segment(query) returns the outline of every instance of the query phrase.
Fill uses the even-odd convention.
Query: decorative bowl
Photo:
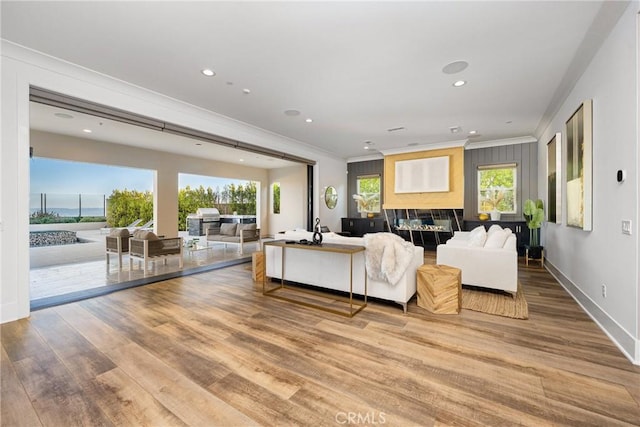
[[[484,221],[488,220],[489,219],[489,215],[485,213],[480,213],[478,216],[479,220]]]

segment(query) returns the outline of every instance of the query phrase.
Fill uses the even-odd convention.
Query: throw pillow
[[[487,232],[487,237],[488,237],[495,233],[503,230],[503,229],[500,225],[494,224],[493,223]]]
[[[510,234],[511,230],[507,229],[509,232],[502,230],[498,232],[493,232],[492,234],[488,234],[484,247],[487,248],[502,248],[507,238]]]
[[[256,223],[250,223],[248,224],[238,224],[236,231],[236,236],[240,236],[243,230],[253,230],[255,231],[257,227],[256,228]]]
[[[122,228],[120,229],[114,229],[110,231],[109,235],[115,237],[129,237],[130,235],[129,230],[126,228]]]
[[[469,237],[468,246],[473,247],[483,247],[485,243],[487,236],[486,230],[485,230],[484,226],[479,226],[470,231]]]
[[[159,240],[159,237],[154,233],[150,231],[141,231],[138,236],[137,238],[142,240],[155,241]]]
[[[222,223],[220,229],[220,234],[222,235],[231,236],[235,236],[237,227],[238,224],[234,223]]]

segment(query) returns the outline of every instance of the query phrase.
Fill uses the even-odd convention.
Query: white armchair
[[[503,229],[497,225],[492,227],[488,233],[484,232],[484,226],[479,227],[483,230],[475,229],[471,232],[456,232],[453,238],[437,247],[437,263],[459,268],[462,272],[462,284],[476,286],[507,291],[513,294],[517,293],[518,279],[518,257],[516,245],[516,236],[508,229]]]

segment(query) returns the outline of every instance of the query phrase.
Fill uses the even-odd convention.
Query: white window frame
[[[481,183],[481,175],[488,170],[503,169],[511,169],[513,176],[513,188],[504,188],[505,191],[513,191],[513,210],[506,211],[504,210],[499,210],[500,213],[507,214],[517,214],[518,210],[517,197],[518,184],[517,180],[518,170],[516,163],[509,163],[507,164],[495,164],[478,166],[477,175],[476,193],[477,197],[477,209],[478,213],[488,213],[493,210],[482,209],[482,202],[484,199],[482,192],[483,191],[480,187]]]
[[[379,190],[377,194],[377,198],[379,202],[376,206],[368,210],[362,210],[358,203],[357,211],[358,213],[365,212],[372,212],[377,213],[381,212],[381,205],[382,183],[382,179],[380,174],[370,174],[368,175],[361,175],[357,176],[356,183],[356,190],[357,194],[361,194],[360,183],[360,179],[368,179],[377,178],[378,180]]]

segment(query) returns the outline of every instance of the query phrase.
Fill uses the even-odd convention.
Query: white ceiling
[[[286,167],[298,164],[285,160],[188,138],[143,127],[133,125],[37,103],[30,102],[30,125],[32,129],[88,139],[138,147],[188,156],[269,169]],[[60,113],[65,116],[59,118]],[[84,129],[92,131],[87,133]]]
[[[625,3],[593,1],[403,2],[1,2],[2,38],[131,83],[320,148],[347,159],[365,155],[365,140],[378,150],[400,149],[409,145],[433,144],[468,138],[473,143],[532,136],[567,93],[617,17]],[[443,66],[458,59],[469,62],[468,68],[457,74],[443,74]],[[204,68],[213,68],[218,75],[206,78],[199,72]],[[459,89],[451,85],[459,78],[469,83]],[[286,116],[284,110],[300,110],[300,116]],[[454,125],[462,129],[457,135],[449,131]],[[405,127],[394,133],[387,128]],[[481,136],[469,137],[473,129]]]

